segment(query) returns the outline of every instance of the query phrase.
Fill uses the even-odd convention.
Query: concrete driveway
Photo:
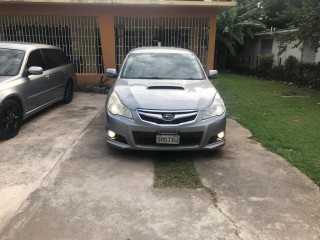
[[[259,143],[249,139],[250,133],[232,120],[228,120],[228,142],[223,150],[215,152],[202,152],[192,153],[196,167],[205,185],[215,189],[218,195],[218,205],[214,205],[208,193],[204,190],[172,189],[153,189],[153,160],[158,153],[142,152],[126,152],[109,149],[104,142],[103,104],[105,99],[104,95],[77,93],[73,102],[68,105],[56,105],[27,121],[16,138],[0,143],[0,239],[69,239],[98,239],[125,240],[182,239],[320,239],[320,197],[319,188],[306,177],[280,157],[263,149]]]

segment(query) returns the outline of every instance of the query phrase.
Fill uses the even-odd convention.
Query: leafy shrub
[[[314,64],[316,63],[303,63],[298,61],[300,60],[290,55],[282,66],[272,66],[273,62],[272,56],[264,56],[260,57],[260,61],[258,66],[256,68],[256,75],[261,78],[286,82],[293,83],[298,86],[308,87],[316,90],[320,90],[320,63]]]
[[[284,75],[281,77],[283,78],[282,81],[297,83],[298,81],[298,77],[297,79],[298,73],[298,67],[300,63],[298,59],[293,56],[289,56],[286,60],[284,64]]]
[[[313,63],[307,63],[299,62],[298,59],[292,56],[289,56],[284,65],[284,70],[282,80],[283,81],[291,82],[299,86],[309,87],[318,90],[320,90],[320,63],[317,64]]]
[[[289,56],[284,63],[284,65],[278,66],[273,66],[273,55],[267,55],[265,56],[260,56],[258,66],[254,69],[250,69],[247,65],[240,61],[234,61],[232,65],[230,64],[231,69],[239,73],[247,75],[255,75],[259,77],[264,79],[275,80],[284,82],[293,83],[298,86],[308,87],[316,90],[320,90],[320,63],[303,63],[293,56]]]
[[[284,75],[285,67],[282,65],[278,66],[274,66],[271,72],[270,73],[271,79],[273,79],[279,81],[283,81],[283,79],[282,79]]]
[[[268,55],[260,56],[259,59],[259,63],[257,67],[256,71],[259,77],[261,77],[270,78],[271,76],[272,71],[273,67],[273,55],[271,54],[272,55]]]
[[[297,81],[295,82],[296,84],[301,86],[305,86],[318,90],[320,90],[320,63],[316,64],[304,63],[299,63],[297,70]]]

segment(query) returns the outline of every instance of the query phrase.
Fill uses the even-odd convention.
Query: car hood
[[[10,76],[0,76],[0,84],[1,84],[7,81],[8,80],[12,79],[14,77]]]
[[[115,85],[114,90],[118,95],[123,104],[125,104],[128,108],[133,109],[141,108],[146,109],[155,109],[178,110],[185,110],[198,109],[203,110],[207,108],[212,104],[214,96],[217,92],[216,90],[209,80],[161,80],[129,79],[118,79]]]
[[[0,91],[9,87],[10,84],[9,83],[18,78],[16,77],[18,76],[0,76]]]

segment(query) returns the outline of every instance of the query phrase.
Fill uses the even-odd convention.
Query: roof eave
[[[236,2],[230,2],[226,1],[220,2],[215,2],[193,1],[173,1],[157,0],[159,1],[151,0],[45,0],[0,0],[0,4],[3,3],[8,4],[8,3],[12,4],[17,3],[22,4],[20,3],[27,4],[64,4],[87,5],[100,5],[123,6],[137,6],[142,7],[146,6],[163,7],[185,7],[190,8],[194,7],[201,8],[209,8],[214,9],[218,12],[221,12],[230,8],[236,6]]]

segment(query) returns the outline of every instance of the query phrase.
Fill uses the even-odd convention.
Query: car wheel
[[[5,101],[0,110],[0,139],[5,140],[12,138],[17,135],[20,129],[22,122],[23,117],[22,116],[22,109],[21,107],[16,101],[12,100],[8,100],[6,101]]]
[[[73,98],[73,84],[72,80],[69,80],[66,85],[64,94],[63,103],[67,104],[71,102]]]

